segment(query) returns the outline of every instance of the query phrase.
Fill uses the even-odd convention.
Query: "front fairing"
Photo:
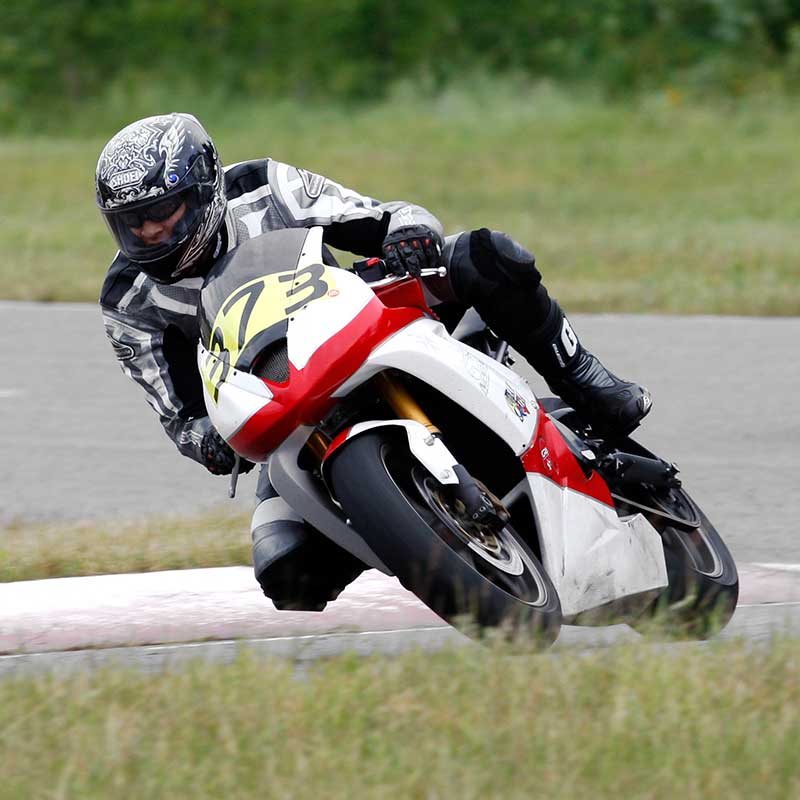
[[[332,404],[331,393],[364,362],[374,344],[421,313],[386,308],[360,278],[350,272],[322,264],[322,229],[276,231],[250,240],[226,256],[208,277],[201,294],[201,340],[197,351],[207,411],[218,432],[243,456],[260,461],[300,424],[315,424]],[[261,372],[259,357],[267,351],[285,360],[285,373],[278,382],[250,373]]]
[[[308,230],[287,229],[266,234],[247,241],[220,259],[207,277],[201,292],[200,313],[201,344],[211,352],[227,354],[227,360],[232,368],[248,370],[260,351],[276,340],[286,336],[290,317],[294,309],[316,298],[326,287],[319,277],[325,269],[322,264],[309,264],[308,285],[297,286],[297,275],[308,236]]]

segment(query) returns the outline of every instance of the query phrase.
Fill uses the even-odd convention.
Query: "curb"
[[[166,643],[260,641],[263,647],[279,650],[289,645],[276,643],[297,641],[307,648],[310,639],[349,636],[347,648],[369,634],[375,642],[391,640],[384,635],[423,631],[423,640],[436,639],[435,631],[454,633],[448,625],[393,579],[373,569],[363,574],[322,612],[278,612],[262,594],[249,567],[226,567],[136,574],[64,578],[0,584],[0,655],[13,656],[83,650],[94,651],[158,646]],[[800,603],[800,564],[740,564],[740,608]]]

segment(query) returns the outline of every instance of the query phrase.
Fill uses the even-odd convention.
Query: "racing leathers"
[[[159,416],[166,431],[181,453],[203,463],[201,444],[210,427],[206,414],[195,353],[199,334],[197,310],[203,277],[190,277],[173,284],[157,284],[120,253],[109,268],[100,299],[106,331],[123,371],[144,389],[148,401]],[[224,223],[218,235],[213,257],[218,258],[248,239],[271,230],[295,227],[323,226],[325,244],[365,256],[379,256],[384,238],[395,229],[422,224],[443,235],[439,220],[419,206],[400,202],[382,203],[345,188],[321,176],[269,159],[239,163],[225,169],[227,209]]]
[[[572,405],[593,404],[594,411],[626,426],[638,421],[649,408],[649,396],[638,386],[619,380],[582,348],[557,303],[548,296],[532,255],[505,234],[484,229],[444,237],[441,223],[423,207],[399,201],[383,203],[346,188],[323,176],[270,159],[238,163],[225,169],[226,211],[208,266],[242,242],[266,232],[282,228],[322,226],[324,244],[366,257],[399,256],[405,249],[404,229],[431,233],[423,248],[441,248],[448,277],[431,281],[426,287],[429,302],[441,311],[442,320],[453,319],[473,305],[489,325],[516,348]],[[157,283],[119,253],[107,273],[100,299],[106,331],[123,371],[143,388],[148,401],[181,453],[210,468],[227,464],[225,457],[208,458],[208,438],[215,433],[206,414],[196,356],[199,327],[197,312],[203,276],[188,277],[171,284]],[[262,466],[256,492],[258,503],[252,523],[254,569],[259,583],[278,608],[319,610],[361,572],[364,565],[313,529],[274,490]],[[411,272],[415,256],[406,259]]]

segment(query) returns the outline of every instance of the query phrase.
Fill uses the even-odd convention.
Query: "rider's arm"
[[[400,228],[423,225],[430,229],[438,237],[443,237],[443,227],[435,216],[420,206],[400,201],[383,203],[344,187],[328,178],[273,160],[268,161],[268,177],[273,199],[286,224],[290,227],[307,227],[318,225],[324,228],[323,238],[326,244],[356,254],[370,257],[382,255],[382,245],[387,235]]]
[[[156,412],[166,432],[183,455],[205,464],[201,454],[201,442],[211,426],[203,401],[200,379],[193,353],[188,351],[182,336],[161,329],[104,306],[102,310],[105,329],[121,368],[125,374],[143,388],[147,401]]]

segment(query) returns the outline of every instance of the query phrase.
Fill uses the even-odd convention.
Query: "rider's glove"
[[[384,261],[391,272],[400,275],[408,273],[417,278],[423,269],[438,267],[441,254],[441,248],[439,236],[435,232],[425,225],[414,225],[399,228],[387,235],[382,246]]]
[[[235,463],[236,455],[232,449],[214,428],[210,428],[204,435],[200,448],[202,462],[213,475],[227,475],[232,473]],[[240,457],[239,473],[246,473],[253,469],[255,463]]]

